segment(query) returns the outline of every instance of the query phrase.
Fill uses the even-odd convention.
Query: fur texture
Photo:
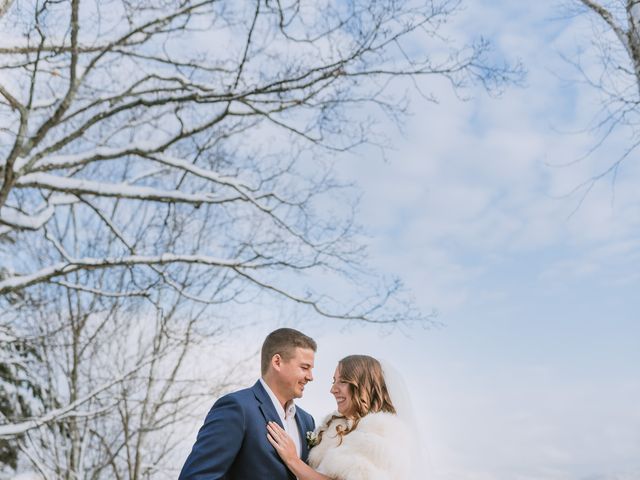
[[[309,452],[309,464],[318,472],[337,480],[408,480],[411,460],[410,436],[406,427],[394,414],[383,412],[369,414],[361,419],[356,429],[343,437],[340,444],[340,437],[336,432],[336,425],[347,426],[347,420],[343,418],[336,419],[325,429],[329,416],[322,424],[323,434],[322,441]]]

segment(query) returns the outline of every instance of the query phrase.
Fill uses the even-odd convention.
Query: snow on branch
[[[39,230],[55,215],[55,206],[60,205],[68,205],[76,202],[79,200],[74,196],[63,194],[55,194],[34,214],[28,214],[7,205],[0,207],[0,225],[4,225],[8,227],[7,232],[15,229],[22,230]],[[0,236],[4,233],[0,228]]]
[[[0,208],[0,223],[17,229],[37,230],[43,227],[52,217],[54,213],[54,206],[49,205],[42,211],[35,215],[28,215],[8,206],[4,206]]]
[[[15,187],[30,188],[40,188],[53,191],[72,193],[78,195],[90,195],[144,200],[168,203],[178,202],[196,204],[206,203],[211,204],[228,202],[240,199],[242,197],[223,197],[209,193],[193,194],[182,192],[178,190],[165,190],[148,187],[135,186],[124,183],[117,184],[59,176],[43,173],[31,173],[19,178]]]
[[[218,267],[239,269],[244,268],[260,268],[261,264],[245,262],[238,260],[233,261],[200,255],[163,254],[158,256],[149,256],[135,255],[112,258],[88,258],[74,259],[70,262],[61,262],[45,268],[31,274],[20,276],[13,276],[0,281],[0,295],[25,288],[29,286],[47,281],[56,277],[67,275],[77,271],[89,269],[101,269],[124,266],[145,265],[160,265],[176,263],[198,264]]]
[[[117,160],[132,155],[148,159],[179,170],[185,171],[204,179],[239,190],[248,188],[247,186],[231,177],[221,175],[212,170],[199,167],[190,162],[159,151],[158,145],[147,143],[142,143],[122,148],[98,147],[86,153],[63,155],[53,155],[37,160],[28,171],[33,173],[72,168],[103,160]],[[15,163],[14,168],[19,174],[22,166],[32,164],[30,160],[21,158]]]

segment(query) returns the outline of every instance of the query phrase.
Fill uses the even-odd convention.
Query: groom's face
[[[314,351],[310,349],[306,349],[297,347],[292,357],[288,360],[283,360],[279,365],[278,376],[280,384],[282,388],[282,392],[288,399],[299,398],[303,397],[304,388],[307,383],[313,380],[312,370],[314,366]]]

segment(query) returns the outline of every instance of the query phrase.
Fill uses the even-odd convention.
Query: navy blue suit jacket
[[[288,470],[267,438],[266,423],[273,420],[282,426],[282,422],[270,398],[259,380],[253,387],[235,392],[221,397],[210,410],[199,432],[193,448],[182,469],[179,480],[294,480],[295,476]],[[308,454],[306,432],[314,430],[315,424],[312,416],[296,406],[296,421],[300,435],[301,457],[306,462]]]

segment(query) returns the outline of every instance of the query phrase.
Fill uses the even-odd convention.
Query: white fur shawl
[[[345,418],[334,419],[323,434],[321,443],[310,450],[309,463],[318,472],[337,480],[408,480],[411,460],[410,455],[412,448],[408,445],[411,441],[407,428],[394,414],[383,412],[369,414],[361,419],[355,430],[343,436],[341,444],[335,428],[338,424],[347,425]],[[330,416],[320,425],[323,429]]]

